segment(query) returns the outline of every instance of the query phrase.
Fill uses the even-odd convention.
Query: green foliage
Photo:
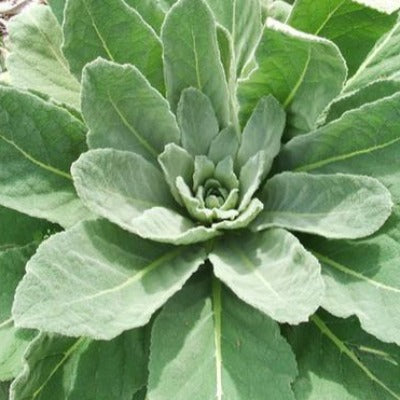
[[[298,0],[294,2],[245,0],[50,0],[49,4],[30,7],[10,21],[7,65],[12,84],[0,86],[0,399],[21,400],[198,400],[400,400],[400,276],[397,263],[400,258],[400,61],[398,7],[393,1],[367,0]]]

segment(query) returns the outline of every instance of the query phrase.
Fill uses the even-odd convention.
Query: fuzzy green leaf
[[[236,0],[232,1],[206,0],[212,10],[217,20],[230,34],[234,49],[234,63],[239,74],[248,60],[249,60],[262,32],[261,12],[260,0]]]
[[[344,173],[369,176],[379,179],[391,191],[396,204],[400,199],[400,160],[399,156],[400,152],[400,93],[391,97],[366,105],[356,110],[346,113],[339,119],[307,135],[294,139],[284,147],[279,156],[277,165],[280,170],[291,170],[316,173]],[[350,140],[349,131],[352,135]]]
[[[346,111],[350,111],[359,108],[365,104],[372,103],[385,97],[389,97],[400,91],[400,81],[392,80],[378,80],[358,90],[340,97],[330,105],[325,121],[327,123],[340,118]]]
[[[56,17],[61,26],[61,23],[62,25],[64,14],[64,10],[67,0],[47,0],[47,3],[51,9],[53,13]]]
[[[323,399],[336,400],[400,400],[400,385],[398,377],[400,373],[400,352],[398,346],[384,344],[362,331],[355,319],[345,320],[334,318],[325,313],[321,313],[320,315],[313,317],[311,323],[290,329],[288,336],[290,342],[296,354],[299,367],[299,376],[293,387],[296,395],[296,400],[319,400]]]
[[[288,24],[299,30],[326,38],[331,40],[338,46],[345,58],[351,75],[355,72],[367,55],[377,40],[391,28],[396,20],[396,16],[387,14],[374,9],[371,7],[377,0],[371,0],[368,6],[367,1],[341,0],[298,0],[295,4],[288,21]],[[380,2],[383,5],[389,3],[385,0]]]
[[[215,21],[211,12],[204,0],[181,0],[168,12],[161,34],[164,50],[164,66],[167,92],[167,96],[175,112],[182,92],[185,88],[193,87],[198,89],[208,96],[218,117],[220,126],[224,127],[228,124],[229,116],[228,106],[229,102],[227,85],[218,47]]]
[[[309,316],[316,311],[321,302],[324,288],[317,259],[307,252],[296,238],[287,231],[280,229],[273,229],[257,234],[245,233],[218,241],[210,257],[216,276],[232,289],[242,300],[250,304],[281,323],[297,324],[303,321],[307,321]]]
[[[286,172],[275,176],[267,182],[259,196],[264,205],[264,209],[255,222],[254,229],[260,230],[272,227],[280,227],[292,230],[316,234],[327,238],[346,239],[353,239],[368,236],[377,231],[385,222],[391,214],[393,204],[390,193],[380,182],[373,178],[362,176],[338,174],[316,176],[311,174]]]
[[[165,15],[165,13],[163,9],[161,4],[163,0],[124,0],[127,4],[137,10],[147,23],[159,34]]]
[[[16,328],[11,315],[11,311],[15,290],[25,271],[25,264],[34,253],[36,246],[32,245],[27,245],[29,246],[16,248],[0,252],[0,317],[0,381],[5,381],[13,379],[22,369],[23,363],[23,355],[27,347],[34,337],[36,333],[32,331],[24,330]]]
[[[369,84],[376,80],[384,78],[396,79],[400,77],[399,69],[400,67],[400,19],[395,26],[375,44],[375,46],[367,56],[356,72],[346,84],[345,89],[346,92],[350,92],[356,90]]]
[[[249,399],[260,400],[275,398],[282,400],[294,400],[290,385],[296,374],[296,364],[290,348],[280,335],[278,325],[262,314],[239,300],[218,282],[212,283],[208,280],[189,285],[173,298],[162,311],[154,324],[151,349],[149,387],[147,396],[149,400],[163,400],[167,399],[182,400],[226,399],[235,400]]]
[[[214,139],[211,143],[208,155],[207,157],[215,163],[217,163],[222,160],[229,156],[234,158],[238,150],[239,144],[239,140],[238,136],[234,127],[230,126],[222,130]]]
[[[92,221],[80,224],[68,231],[53,236],[39,247],[38,251],[27,265],[27,273],[17,290],[13,311],[13,315],[18,326],[32,327],[69,336],[85,336],[103,339],[112,339],[125,330],[145,325],[150,319],[153,313],[159,308],[178,290],[203,262],[205,257],[203,250],[195,247],[174,247],[143,240],[122,230],[104,221]]]
[[[47,6],[39,5],[29,8],[11,20],[8,26],[11,53],[7,60],[7,67],[10,74],[12,83],[16,86],[41,92],[57,101],[78,109],[80,108],[80,84],[70,72],[68,63],[61,51],[63,37],[61,29],[56,19]]]
[[[155,163],[158,155],[163,151],[166,144],[179,141],[180,134],[175,117],[170,111],[167,101],[152,87],[141,73],[135,67],[127,65],[123,66],[114,63],[99,59],[84,68],[83,79],[82,109],[86,122],[90,130],[88,140],[90,148],[101,148],[105,147],[132,151]]]
[[[102,0],[100,7],[97,0],[68,0],[65,11],[65,20],[63,25],[64,37],[63,51],[70,64],[71,71],[79,78],[84,66],[98,57],[102,57],[121,64],[126,63],[133,64],[144,74],[154,87],[162,91],[164,90],[164,82],[162,70],[162,47],[159,39],[152,28],[147,24],[136,10],[130,7],[122,0]]]
[[[208,153],[211,143],[218,133],[219,129],[218,121],[209,98],[200,91],[194,88],[188,88],[183,91],[178,105],[177,114],[178,122],[181,129],[181,139],[183,147],[192,155],[194,156]]]
[[[146,341],[142,330],[135,330],[124,333],[112,341],[94,341],[83,338],[78,339],[42,334],[32,344],[25,355],[26,367],[11,386],[11,400],[29,399],[44,400],[92,400],[94,394],[97,400],[108,400],[112,399],[125,400],[132,400],[132,395],[146,382],[147,350]]]
[[[386,342],[394,342],[400,345],[400,315],[399,311],[400,297],[400,281],[398,271],[398,263],[400,259],[400,251],[399,247],[400,237],[398,228],[400,221],[400,214],[398,208],[395,213],[388,221],[382,230],[373,236],[356,242],[348,241],[328,241],[317,238],[308,238],[304,242],[319,260],[322,266],[323,277],[326,285],[326,293],[321,305],[331,313],[339,317],[348,317],[352,315],[357,315],[364,330]]]
[[[77,197],[69,171],[71,163],[78,158],[81,152],[85,150],[85,126],[66,111],[43,101],[35,96],[6,87],[0,87],[0,204],[35,217],[46,219],[66,227],[90,216],[88,211]]]
[[[260,151],[263,150],[267,158],[272,161],[279,152],[281,144],[282,135],[285,127],[286,117],[281,105],[271,95],[260,100],[247,123],[243,131],[241,142],[237,157],[237,160],[240,166],[243,166],[246,162]]]
[[[330,102],[335,97],[341,92],[346,75],[346,65],[337,47],[330,41],[295,30],[272,19],[268,19],[266,23],[262,37],[255,54],[255,58],[258,67],[253,70],[248,77],[240,80],[238,92],[242,115],[242,119],[246,121],[260,99],[271,94],[284,106],[288,113],[288,119],[287,136],[291,137],[301,133],[308,132],[314,128],[319,115]]]

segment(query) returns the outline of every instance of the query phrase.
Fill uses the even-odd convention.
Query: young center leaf
[[[199,267],[205,259],[204,250],[197,247],[174,247],[147,241],[121,230],[105,221],[92,221],[79,224],[70,230],[53,236],[39,247],[37,252],[27,265],[27,273],[17,290],[13,313],[16,324],[71,336],[86,336],[102,339],[112,339],[126,330],[145,325],[150,319],[153,313],[165,303]],[[80,249],[73,252],[69,249]]]
[[[282,400],[295,400],[290,385],[296,375],[296,364],[290,349],[285,341],[280,335],[278,325],[266,316],[242,302],[219,282],[214,278],[213,284],[209,279],[189,284],[169,302],[157,318],[153,327],[149,370],[150,372],[147,399],[152,400],[163,400],[168,397],[177,400],[229,399],[236,400],[244,399],[261,400],[272,397]]]
[[[304,249],[298,240],[290,233],[281,229],[270,229],[265,232],[257,234],[244,233],[219,240],[210,255],[210,260],[213,265],[215,275],[229,287],[244,301],[281,323],[297,324],[303,321],[307,321],[308,317],[316,311],[320,304],[324,289],[324,285],[320,273],[320,266],[316,258]]]
[[[391,214],[393,204],[390,193],[380,182],[375,179],[363,176],[337,174],[316,176],[311,174],[286,172],[275,176],[266,183],[259,197],[265,207],[253,225],[255,229],[260,230],[272,227],[278,227],[320,235],[327,238],[334,238],[353,239],[368,236],[378,230],[385,222]]]

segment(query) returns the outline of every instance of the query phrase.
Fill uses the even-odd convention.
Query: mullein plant
[[[400,79],[400,26],[397,13],[398,1],[350,0],[297,0],[294,5],[282,1],[232,0],[48,0],[49,5],[32,6],[9,22],[7,69],[11,80],[0,85],[0,399],[23,400],[400,400]]]

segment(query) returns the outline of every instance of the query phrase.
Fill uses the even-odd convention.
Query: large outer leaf
[[[135,67],[127,65],[122,66],[114,63],[99,59],[90,64],[84,69],[83,78],[82,109],[85,120],[90,130],[88,137],[89,146],[93,148],[106,147],[132,151],[141,155],[155,163],[157,162],[156,158],[163,150],[165,145],[171,142],[178,142],[180,133],[174,116],[171,112],[167,102],[148,82],[145,78]]]
[[[230,34],[234,49],[234,63],[239,73],[250,57],[258,41],[262,31],[261,16],[261,8],[259,0],[232,0],[228,1],[214,0],[206,0],[212,10],[217,20]]]
[[[96,338],[111,339],[125,330],[144,325],[158,308],[181,287],[204,260],[203,250],[193,247],[173,247],[143,240],[108,223],[99,221],[81,223],[65,233],[54,235],[39,248],[36,254],[27,265],[27,274],[18,288],[13,310],[14,317],[18,326],[34,327],[51,332],[74,336],[83,335]]]
[[[346,75],[346,68],[345,63],[338,49],[331,41],[303,33],[269,18],[266,23],[262,37],[255,53],[255,58],[257,66],[247,77],[239,81],[238,95],[241,106],[242,119],[246,121],[261,97],[271,94],[281,102],[288,112],[288,136],[292,136],[312,130],[319,115],[334,97],[341,92]]]
[[[346,84],[345,89],[346,92],[350,92],[365,86],[373,81],[384,78],[399,78],[400,74],[399,70],[400,66],[400,21],[398,21],[396,25],[385,35],[379,40],[356,72]]]
[[[162,24],[164,19],[165,14],[162,3],[162,0],[124,0],[128,5],[136,9],[148,24],[151,25],[156,32],[159,33]]]
[[[227,125],[229,116],[228,109],[229,102],[227,85],[218,47],[215,21],[211,12],[203,0],[181,0],[168,12],[161,34],[164,47],[164,66],[167,92],[167,96],[174,111],[175,111],[183,89],[190,87],[194,87],[200,90],[210,98],[221,125]]]
[[[63,25],[65,41],[63,47],[63,51],[69,62],[72,72],[79,77],[84,66],[100,56],[115,62],[134,64],[149,80],[156,89],[163,90],[164,84],[162,69],[161,44],[153,29],[147,24],[136,10],[130,7],[122,0],[102,0],[100,7],[97,0],[68,0],[65,12],[65,20]]]
[[[352,0],[297,0],[289,17],[288,24],[299,30],[327,38],[337,44],[345,58],[351,75],[353,74],[360,65],[377,40],[392,27],[396,19],[395,15],[388,15],[373,9],[365,4],[366,2],[356,2]],[[383,0],[382,5],[387,4],[387,0]]]
[[[182,400],[190,399],[195,400],[213,399],[222,400],[263,400],[267,399],[294,400],[290,385],[296,374],[296,367],[294,358],[289,347],[280,335],[278,325],[268,318],[239,300],[216,280],[211,291],[211,283],[207,281],[188,286],[171,300],[158,317],[154,325],[151,348],[149,388],[147,396],[148,400],[163,400],[167,399]]]
[[[64,226],[69,226],[88,216],[89,212],[85,209],[76,194],[69,171],[71,164],[85,148],[85,126],[61,108],[51,105],[32,95],[11,88],[0,87],[0,204],[29,215],[46,219]]]
[[[260,310],[279,322],[295,324],[308,320],[308,318],[320,305],[324,287],[320,272],[320,267],[316,258],[306,251],[297,239],[287,231],[280,229],[271,229],[263,233],[253,234],[248,232],[219,241],[210,256],[216,275],[232,289],[241,299]]]
[[[400,221],[400,214],[398,208],[383,229],[375,236],[360,241],[327,241],[315,238],[308,238],[304,243],[314,254],[319,260],[322,266],[323,277],[326,285],[326,293],[321,305],[331,313],[339,317],[348,317],[355,314],[360,320],[362,328],[385,342],[394,342],[400,345],[400,281],[399,274],[400,246],[400,236],[398,228]]]
[[[63,37],[60,26],[48,7],[41,4],[28,9],[11,20],[8,27],[11,50],[10,55],[7,59],[7,66],[13,84],[20,87],[39,91],[60,102],[76,108],[80,108],[80,101],[79,97],[80,89],[79,83],[70,72],[68,63],[61,51],[61,46]]]
[[[146,381],[147,353],[146,342],[142,330],[134,330],[124,333],[112,341],[93,341],[84,338],[78,339],[42,334],[30,346],[25,356],[26,360],[25,368],[12,385],[11,392],[11,400],[31,399],[40,400],[94,400],[109,400],[113,399],[124,400],[131,400],[133,395]]]
[[[0,344],[0,381],[5,381],[10,380],[16,376],[22,368],[23,360],[23,355],[28,345],[35,335],[33,331],[22,330],[15,327],[11,315],[11,311],[15,290],[25,271],[25,265],[29,259],[34,253],[36,246],[32,245],[8,250],[0,253]]]
[[[53,13],[61,25],[63,21],[64,11],[64,10],[66,3],[67,0],[47,0],[47,2]]]
[[[397,346],[384,344],[362,331],[357,322],[353,319],[348,320],[336,319],[324,313],[313,318],[311,323],[290,329],[288,337],[297,357],[300,375],[294,385],[296,400],[400,400],[400,383],[399,379],[400,369],[400,352]]]
[[[213,229],[198,225],[174,210],[177,206],[172,196],[169,188],[160,170],[137,154],[109,149],[93,150],[83,155],[72,167],[74,182],[80,197],[87,206],[97,214],[115,223],[123,228],[144,238],[162,242],[177,244],[186,244],[206,240],[219,234]]]
[[[317,234],[328,238],[351,239],[369,236],[380,228],[389,217],[392,211],[392,202],[390,192],[379,182],[375,179],[363,176],[338,174],[316,176],[311,174],[286,172],[275,176],[267,182],[259,198],[263,203],[265,207],[255,223],[256,230],[265,229],[271,227],[281,227],[292,230]]]
[[[370,176],[377,178],[387,186],[394,197],[396,203],[400,201],[400,187],[399,182],[400,174],[400,93],[391,97],[366,105],[356,110],[344,114],[343,117],[307,135],[293,139],[283,148],[278,159],[278,167],[282,170],[292,170],[319,173],[346,173]]]

